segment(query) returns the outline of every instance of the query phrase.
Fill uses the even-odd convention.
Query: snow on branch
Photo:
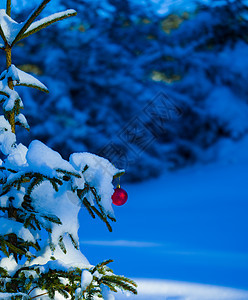
[[[25,241],[29,241],[33,243],[37,242],[36,241],[35,237],[33,235],[30,231],[30,230],[24,227],[23,224],[14,220],[11,220],[4,217],[0,217],[0,221],[1,235],[8,235],[13,233],[17,235],[17,236]]]
[[[55,170],[60,168],[72,173],[77,173],[77,172],[73,166],[67,161],[63,159],[59,153],[51,149],[47,146],[41,142],[37,140],[33,140],[29,146],[29,150],[26,157],[27,159],[28,164],[30,165],[33,172],[38,172],[50,177],[56,177],[57,174]]]
[[[12,44],[18,33],[21,29],[23,25],[21,24],[23,23],[18,23],[6,14],[6,13],[5,9],[0,9],[0,25],[1,23],[0,30],[0,34],[4,44]]]
[[[15,145],[16,140],[16,136],[11,131],[11,127],[9,123],[4,117],[5,116],[0,116],[0,150],[3,154],[8,155],[12,150],[14,143]]]
[[[37,79],[33,76],[25,72],[20,70],[21,69],[16,68],[19,78],[19,82],[14,83],[15,86],[25,86],[35,88],[42,91],[47,93],[49,92],[47,87]]]
[[[71,9],[65,11],[53,14],[38,21],[37,21],[30,25],[30,26],[21,37],[20,39],[26,38],[27,37],[34,33],[35,33],[48,26],[56,22],[72,16],[74,16],[77,14],[75,10]]]
[[[0,49],[4,49],[5,45],[13,46],[17,42],[22,39],[32,34],[37,32],[42,29],[56,22],[75,15],[77,14],[75,10],[71,9],[61,12],[53,14],[38,21],[34,22],[35,18],[39,15],[46,5],[51,0],[44,0],[32,13],[25,22],[18,23],[9,16],[6,13],[5,9],[0,9],[0,37],[1,35],[0,44]]]
[[[0,293],[0,299],[8,300],[12,300],[14,296],[15,297],[22,297],[23,300],[28,299],[30,299],[30,296],[26,294],[22,293]]]
[[[3,109],[6,111],[10,111],[13,110],[18,100],[20,102],[21,99],[20,98],[19,94],[13,90],[10,89],[6,87],[3,87],[3,86],[0,81],[0,90],[1,88],[5,88],[5,90],[6,94],[10,97],[7,99],[6,99],[3,105]]]
[[[15,123],[22,126],[23,127],[29,131],[30,129],[30,127],[25,116],[24,115],[20,113],[20,115],[19,113],[16,117],[15,115]]]

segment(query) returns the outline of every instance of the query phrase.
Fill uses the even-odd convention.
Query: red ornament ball
[[[125,204],[127,202],[128,196],[127,192],[123,189],[119,187],[117,187],[114,192],[111,198],[112,198],[112,202],[114,205],[121,206]]]

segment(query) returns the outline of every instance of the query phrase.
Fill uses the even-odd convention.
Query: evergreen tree
[[[32,141],[28,148],[16,141],[16,126],[22,126],[29,131],[29,126],[24,114],[20,113],[24,106],[21,98],[16,90],[16,86],[28,86],[48,93],[46,86],[31,75],[17,68],[12,62],[12,50],[16,43],[50,25],[58,21],[76,15],[75,10],[67,10],[35,21],[50,0],[43,0],[24,22],[18,23],[11,18],[11,0],[6,0],[6,9],[0,10],[0,48],[5,52],[6,60],[6,69],[0,76],[0,87],[1,103],[4,115],[0,115],[0,149],[4,157],[0,169],[1,174],[0,209],[0,256],[0,298],[9,299],[109,299],[109,291],[117,292],[119,289],[136,293],[136,284],[131,280],[123,276],[115,275],[108,265],[112,261],[108,260],[94,266],[90,264],[80,251],[77,232],[78,228],[78,213],[81,206],[85,207],[92,217],[98,216],[107,226],[111,232],[110,221],[115,221],[111,198],[113,191],[112,180],[119,177],[125,172],[115,168],[110,162],[105,159],[89,153],[75,153],[71,155],[69,161],[64,160],[59,153],[51,149],[41,142],[37,140]]]
[[[167,134],[167,140],[163,140],[171,147],[167,157],[174,167],[184,166],[188,163],[193,163],[197,161],[207,161],[214,160],[218,157],[219,145],[224,141],[230,142],[244,138],[247,133],[247,128],[246,116],[248,112],[247,99],[248,91],[246,83],[248,61],[245,54],[248,50],[246,29],[248,24],[247,19],[247,1],[237,0],[239,1],[209,1],[208,5],[204,5],[201,1],[195,1],[195,7],[187,16],[181,11],[172,11],[162,22],[163,28],[168,37],[167,45],[157,58],[148,58],[148,65],[152,65],[150,73],[155,71],[154,77],[162,85],[167,85],[167,92],[184,111],[179,123],[174,124],[174,135]],[[171,128],[168,132],[173,132]]]

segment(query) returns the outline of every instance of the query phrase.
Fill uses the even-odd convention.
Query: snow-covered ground
[[[80,237],[82,250],[92,263],[112,257],[115,261],[112,266],[117,273],[136,278],[147,278],[151,281],[141,280],[139,297],[143,299],[150,299],[153,292],[156,299],[179,300],[188,299],[195,299],[199,300],[208,299],[248,299],[248,243],[247,237],[248,229],[248,191],[247,187],[248,163],[246,151],[248,145],[247,141],[237,144],[230,144],[226,141],[222,146],[221,159],[216,163],[203,166],[198,165],[193,167],[173,172],[165,172],[163,176],[143,183],[123,186],[129,192],[129,199],[127,204],[115,209],[117,220],[113,233],[108,233],[106,228],[98,221],[90,219],[84,211],[81,217]],[[247,292],[241,292],[233,290],[226,290],[220,286],[246,290]],[[150,279],[176,280],[178,282],[156,281]],[[201,285],[191,285],[191,282],[212,285],[212,287]]]
[[[155,280],[139,279],[135,281],[138,283],[138,296],[131,296],[127,298],[127,296],[123,294],[119,294],[116,298],[118,300],[150,300],[154,299],[159,300],[248,300],[248,291],[244,291],[236,289],[220,287],[208,285],[188,283],[182,282],[163,280]]]

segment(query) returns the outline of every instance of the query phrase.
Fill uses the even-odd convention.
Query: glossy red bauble
[[[112,200],[113,204],[119,206],[124,205],[127,201],[128,196],[127,192],[123,189],[119,187],[117,187],[114,192],[111,198],[112,198]]]

